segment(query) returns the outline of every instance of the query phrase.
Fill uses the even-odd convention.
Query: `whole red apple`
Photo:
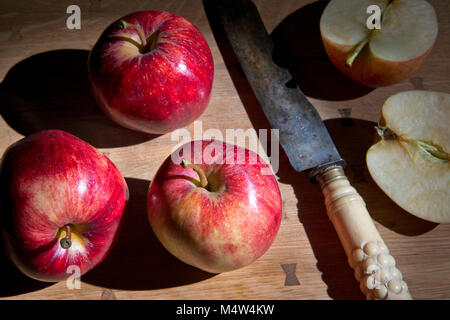
[[[155,134],[162,134],[187,125],[199,117],[207,107],[213,83],[214,65],[210,49],[201,32],[191,23],[183,17],[163,11],[140,11],[121,18],[107,28],[96,43],[89,56],[89,76],[93,95],[102,110],[120,125],[135,130]]]
[[[243,267],[253,262],[266,252],[274,240],[279,229],[282,213],[282,203],[277,181],[267,165],[257,154],[249,150],[215,140],[197,140],[184,145],[162,164],[150,186],[147,197],[147,210],[149,221],[155,234],[166,249],[183,262],[212,273],[218,273]]]
[[[12,262],[25,274],[37,280],[52,282],[63,280],[71,275],[68,270],[69,266],[78,266],[81,275],[93,268],[105,258],[116,236],[128,196],[128,189],[125,181],[120,172],[109,159],[89,144],[66,132],[58,130],[46,130],[31,135],[12,145],[4,154],[0,169],[0,191],[2,231],[6,251]]]

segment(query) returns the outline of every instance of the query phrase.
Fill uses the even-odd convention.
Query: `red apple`
[[[266,252],[274,240],[279,229],[282,213],[282,203],[277,181],[267,165],[256,153],[240,147],[213,140],[197,140],[184,145],[162,164],[150,186],[147,197],[147,210],[149,221],[155,234],[166,249],[183,262],[212,273],[218,273],[243,267],[253,262]],[[185,163],[180,163],[180,159],[185,159]]]
[[[320,30],[324,46],[331,61],[343,74],[357,82],[370,87],[376,87],[390,85],[406,79],[419,67],[426,57],[430,53],[438,34],[438,23],[435,11],[431,4],[424,0],[331,0],[323,12],[320,22]],[[374,5],[378,6],[380,15],[380,29],[368,29],[367,22],[374,17],[367,13],[367,9]]]
[[[121,18],[106,29],[91,51],[89,58],[89,74],[93,95],[103,111],[119,124],[130,129],[156,134],[162,134],[187,125],[199,117],[207,107],[212,87],[214,71],[213,60],[209,46],[200,31],[191,23],[181,16],[161,11],[140,11]]]
[[[70,134],[59,130],[46,130],[34,134],[17,142],[8,149],[3,156],[0,171],[0,179],[2,231],[6,251],[11,260],[23,273],[37,280],[52,282],[63,280],[72,275],[67,273],[69,265],[79,266],[80,276],[93,268],[105,258],[116,236],[128,196],[128,191],[126,183],[120,172],[109,159],[89,144]]]

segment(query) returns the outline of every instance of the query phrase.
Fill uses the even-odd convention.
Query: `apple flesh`
[[[219,273],[243,267],[252,263],[266,252],[274,240],[280,226],[282,211],[281,197],[277,182],[270,169],[258,155],[249,150],[214,140],[199,140],[182,146],[180,156],[190,164],[186,166],[181,165],[179,160],[174,161],[174,156],[169,156],[159,169],[148,191],[147,204],[148,219],[155,234],[166,249],[183,262],[212,273]],[[201,159],[200,163],[194,163],[195,170],[189,167],[195,159]]]
[[[1,228],[6,252],[13,263],[25,274],[32,278],[43,281],[52,282],[63,280],[70,276],[77,269],[67,269],[71,266],[77,266],[81,276],[100,263],[106,256],[118,234],[118,229],[128,196],[128,191],[126,183],[120,172],[109,159],[89,144],[66,132],[58,130],[46,130],[31,135],[10,146],[3,156],[0,171]]]
[[[320,22],[320,31],[325,49],[331,61],[343,74],[357,82],[370,87],[376,87],[390,85],[401,81],[409,77],[421,64],[433,47],[438,33],[438,24],[436,14],[433,7],[426,0],[331,0],[322,14]],[[378,5],[382,13],[380,25],[381,29],[369,29],[366,25],[366,21],[371,16],[365,12],[370,5]]]
[[[450,131],[448,126],[450,117],[450,95],[445,93],[422,91],[407,91],[392,96],[384,104],[382,110],[382,118],[378,130],[381,140],[372,146],[367,153],[366,160],[369,171],[374,180],[383,191],[395,202],[401,207],[412,214],[425,220],[440,223],[450,222],[450,161]]]
[[[197,28],[183,17],[166,12],[149,10],[137,12],[124,17],[115,22],[107,28],[96,43],[89,56],[88,70],[93,96],[102,110],[117,123],[127,128],[153,134],[163,134],[187,125],[199,117],[208,105],[213,82],[214,66],[210,49],[204,37]]]

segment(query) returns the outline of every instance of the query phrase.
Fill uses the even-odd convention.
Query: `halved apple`
[[[438,223],[445,223],[450,222],[450,149],[450,94],[425,91],[408,91],[393,95],[385,102],[382,108],[382,117],[377,129],[379,135],[381,139],[368,150],[366,157],[367,166],[372,177],[377,184],[391,199],[408,212],[422,219]]]
[[[331,0],[322,14],[320,22],[320,30],[325,49],[332,63],[347,76],[355,81],[371,87],[385,86],[401,81],[409,77],[420,65],[431,50],[435,42],[438,32],[438,23],[434,8],[426,0]],[[380,9],[380,29],[369,29],[366,22],[372,16],[365,11],[371,5],[377,5]]]

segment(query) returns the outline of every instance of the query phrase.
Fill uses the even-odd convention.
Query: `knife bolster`
[[[347,255],[349,264],[354,270],[355,278],[359,281],[361,290],[368,299],[411,299],[407,284],[403,281],[401,272],[397,269],[395,260],[390,253],[367,210],[365,202],[355,189],[350,184],[341,165],[331,165],[316,175],[316,179],[320,183],[325,200],[328,216],[332,223]]]
[[[342,166],[338,164],[332,164],[334,165],[329,165],[320,170],[320,168],[316,171],[312,173],[313,177],[318,181],[321,186],[322,189],[328,184],[336,180],[343,179],[347,179],[344,170]]]
[[[312,183],[315,183],[320,182],[319,178],[320,179],[324,180],[325,179],[321,176],[325,174],[328,175],[345,175],[344,171],[346,167],[346,163],[344,159],[340,159],[334,161],[323,164],[313,169],[309,172],[309,176]],[[329,171],[331,170],[332,172]]]

